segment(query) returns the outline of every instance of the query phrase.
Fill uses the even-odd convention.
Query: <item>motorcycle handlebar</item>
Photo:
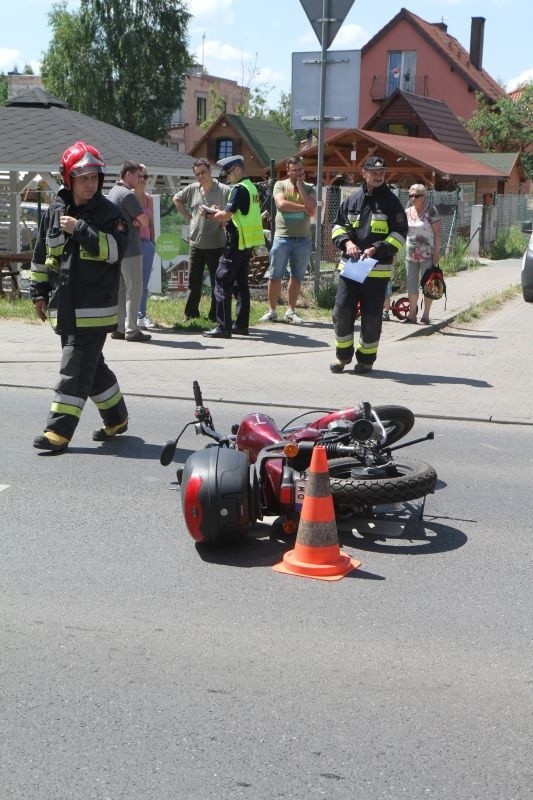
[[[201,390],[198,382],[195,379],[193,382],[193,392],[195,404],[198,407],[203,406],[203,400]]]

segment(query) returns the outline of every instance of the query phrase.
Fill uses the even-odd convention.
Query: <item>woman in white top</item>
[[[153,266],[153,262],[155,253],[155,236],[153,216],[153,203],[152,196],[145,191],[146,187],[146,182],[149,178],[146,166],[143,164],[139,164],[141,177],[134,191],[143,209],[144,214],[148,220],[148,224],[140,229],[141,242],[143,262],[143,292],[140,307],[138,314],[138,328],[151,329],[158,327],[147,315],[148,286]]]
[[[409,304],[409,312],[404,322],[408,324],[416,324],[420,279],[426,269],[439,264],[441,244],[441,222],[438,210],[428,202],[426,187],[421,184],[413,184],[409,190],[409,196],[410,204],[406,211],[408,223],[408,233],[406,241],[406,255],[407,289]],[[429,324],[429,316],[432,299],[424,296],[423,301],[423,309],[420,324]]]

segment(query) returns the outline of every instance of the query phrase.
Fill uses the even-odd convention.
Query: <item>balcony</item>
[[[370,93],[372,101],[381,102],[391,95],[398,88],[407,93],[410,93],[426,97],[430,97],[429,86],[429,75],[404,76],[403,81],[401,78],[395,79],[391,79],[386,76],[381,76],[373,75]]]

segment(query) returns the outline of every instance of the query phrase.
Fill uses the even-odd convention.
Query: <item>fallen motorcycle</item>
[[[257,520],[267,516],[277,516],[279,530],[288,535],[297,531],[313,447],[318,444],[326,448],[331,490],[336,513],[340,516],[364,512],[371,514],[375,506],[409,502],[434,492],[437,476],[433,467],[422,461],[394,461],[392,451],[435,438],[433,433],[401,444],[395,444],[411,430],[415,421],[413,413],[404,406],[388,405],[372,407],[368,401],[359,406],[326,413],[307,423],[294,424],[314,412],[304,412],[280,429],[271,417],[261,412],[248,413],[227,436],[216,431],[210,411],[204,404],[198,381],[193,381],[193,391],[195,404],[194,419],[186,424],[175,439],[167,442],[161,451],[160,462],[164,467],[172,463],[179,440],[188,427],[194,426],[197,433],[214,440],[205,449],[194,453],[177,470],[185,522],[190,535],[198,542],[220,544],[246,535]]]

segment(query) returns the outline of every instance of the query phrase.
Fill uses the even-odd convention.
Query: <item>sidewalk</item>
[[[489,262],[477,269],[459,273],[447,280],[447,300],[433,302],[431,326],[406,326],[397,320],[385,322],[376,366],[370,376],[356,377],[349,368],[341,375],[330,374],[329,364],[334,358],[334,325],[325,321],[292,326],[284,323],[266,323],[252,328],[250,337],[234,337],[230,340],[208,340],[198,333],[154,332],[151,343],[141,344],[108,339],[105,349],[106,359],[116,372],[124,395],[192,399],[192,380],[199,380],[205,400],[293,408],[331,408],[351,405],[367,399],[373,403],[405,404],[420,416],[452,416],[475,419],[496,419],[508,406],[509,375],[501,388],[495,386],[487,356],[459,364],[457,343],[450,349],[446,341],[446,356],[439,342],[449,337],[434,334],[470,305],[520,282],[521,260],[510,259],[505,261]],[[52,389],[57,379],[60,349],[58,338],[48,325],[1,320],[0,385]],[[515,408],[511,416],[518,421],[531,421],[531,402],[524,408]],[[465,342],[464,336],[459,350],[464,357]],[[480,345],[475,339],[471,347]]]

